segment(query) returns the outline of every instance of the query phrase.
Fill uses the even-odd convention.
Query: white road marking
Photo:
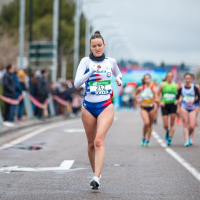
[[[168,147],[167,146],[160,137],[154,130],[152,133],[152,135],[162,147],[164,147],[166,152],[168,153],[177,161],[186,169],[199,181],[200,181],[200,173],[192,166],[186,161],[177,153],[175,151]]]
[[[71,133],[77,132],[78,133],[85,133],[85,130],[83,129],[65,129],[64,132]]]
[[[81,168],[71,169],[70,171],[70,169],[74,163],[74,160],[64,160],[59,167],[51,167],[39,168],[35,168],[25,167],[19,168],[19,166],[6,167],[0,168],[0,172],[7,172],[5,173],[14,172],[35,172],[52,171],[67,171],[69,172],[78,170],[82,170],[85,168]]]
[[[47,125],[44,127],[29,133],[23,136],[11,141],[11,142],[3,144],[5,145],[0,146],[0,150],[3,150],[11,147],[25,141],[26,140],[27,140],[41,133],[50,129],[54,128],[68,124],[70,124],[81,120],[69,120],[71,121],[67,121],[56,123],[51,125]]]

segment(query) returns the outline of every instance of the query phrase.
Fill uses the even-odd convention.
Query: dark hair
[[[145,77],[145,76],[149,76],[151,79],[151,75],[149,74],[145,74],[143,77],[142,81],[142,85],[146,84],[145,83],[145,79],[144,81]]]
[[[90,44],[91,42],[92,39],[101,38],[104,44],[104,40],[102,36],[101,35],[100,31],[96,30],[98,31],[95,31],[93,35],[92,35],[90,39]]]
[[[191,76],[191,73],[188,72],[184,74],[184,79],[187,75]]]
[[[42,75],[48,71],[44,69],[40,71],[42,72],[41,73]]]
[[[167,79],[167,75],[170,73],[172,73],[174,77],[174,75],[172,71],[168,71],[165,77],[165,78],[162,79],[162,81],[166,81]]]
[[[195,75],[191,73],[192,74],[190,74],[193,79],[195,79]]]
[[[9,71],[12,67],[12,65],[10,63],[8,66],[7,64],[6,70]]]

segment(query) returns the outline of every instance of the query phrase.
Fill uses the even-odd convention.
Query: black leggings
[[[151,107],[147,107],[141,106],[141,109],[146,110],[148,113],[154,109],[154,105]]]

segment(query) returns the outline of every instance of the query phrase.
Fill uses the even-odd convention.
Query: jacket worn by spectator
[[[49,91],[49,87],[47,82],[43,76],[41,76],[37,78],[37,96],[39,97],[43,96],[41,97],[46,97],[47,99]]]
[[[15,92],[15,84],[13,79],[12,74],[11,74],[7,72],[6,72],[3,77],[3,96],[11,98],[14,98]]]
[[[22,93],[22,89],[21,85],[19,81],[16,73],[13,73],[12,76],[14,81],[15,89],[14,99],[18,99],[18,98]]]

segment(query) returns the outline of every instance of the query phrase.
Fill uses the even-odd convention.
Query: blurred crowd
[[[73,84],[73,80],[63,80],[62,78],[58,78],[57,82],[48,82],[49,75],[47,70],[37,70],[33,72],[30,76],[27,75],[26,70],[19,70],[18,68],[11,65],[8,65],[3,74],[2,79],[2,93],[1,98],[4,103],[4,108],[3,115],[4,121],[8,121],[12,122],[19,121],[25,121],[25,106],[23,96],[23,90],[29,93],[31,97],[33,97],[35,101],[40,103],[40,105],[45,103],[48,98],[50,94],[60,99],[64,102],[67,102],[67,106],[63,103],[53,99],[54,108],[56,115],[66,115],[66,108],[68,113],[72,116],[79,114],[81,103],[83,98],[84,92],[82,88],[76,89]],[[37,103],[32,102],[32,107],[35,117],[42,119],[50,116],[49,105],[46,110],[37,106]],[[20,103],[12,103],[18,101]]]

